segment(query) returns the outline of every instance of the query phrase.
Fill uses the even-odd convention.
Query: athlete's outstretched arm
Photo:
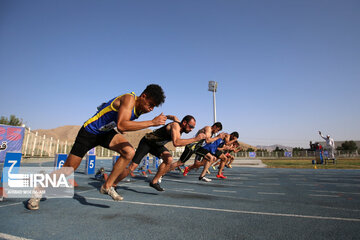
[[[178,124],[172,123],[170,125],[171,129],[171,133],[173,145],[176,147],[186,146],[186,145],[200,140],[205,138],[205,134],[202,133],[193,138],[187,139],[181,139],[180,131],[180,127]]]
[[[118,116],[117,127],[118,131],[122,132],[139,130],[155,126],[164,125],[166,121],[166,116],[161,113],[161,114],[156,117],[152,120],[146,121],[130,121],[132,110],[134,107],[135,103],[135,99],[130,95],[124,95],[120,100],[120,104],[118,112]]]
[[[176,122],[180,122],[180,121],[176,116],[172,115],[166,115],[167,119],[169,119]]]

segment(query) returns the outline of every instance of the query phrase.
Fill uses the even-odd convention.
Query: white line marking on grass
[[[0,237],[1,239],[12,240],[29,240],[31,239],[20,237],[14,236],[9,234],[1,233],[0,232]]]
[[[117,203],[124,203],[137,205],[154,206],[162,207],[179,208],[186,209],[201,210],[219,212],[237,213],[242,214],[260,215],[271,216],[285,217],[302,218],[312,219],[327,220],[347,221],[354,222],[360,222],[360,219],[354,218],[348,218],[332,217],[316,216],[304,215],[292,214],[280,213],[260,212],[248,211],[238,210],[226,209],[208,208],[192,206],[174,205],[166,204],[148,203],[142,202],[120,201]],[[104,201],[113,202],[114,204],[114,200],[109,199],[93,198],[88,198],[86,199],[93,200]]]
[[[257,192],[258,194],[271,195],[285,195],[285,193],[281,193],[269,192]]]

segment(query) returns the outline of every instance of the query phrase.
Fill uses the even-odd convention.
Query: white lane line
[[[237,191],[233,191],[223,190],[213,190],[214,192],[227,193],[237,193]]]
[[[269,192],[257,192],[258,194],[271,195],[285,195],[285,193],[281,193]]]
[[[353,186],[357,187],[358,185],[358,183],[351,184],[349,183],[336,183],[338,184],[334,183],[324,183],[327,184],[335,184],[335,186],[344,187],[355,187]]]
[[[23,202],[16,202],[18,203],[14,203],[5,205],[1,205],[0,208],[10,206],[16,205],[23,204]]]
[[[215,181],[204,183],[206,182],[198,181],[187,181],[179,180],[164,178],[163,181],[177,182],[184,183],[195,183],[200,184],[198,183],[205,185],[209,185],[218,184],[222,182]],[[239,184],[237,185],[231,184],[226,184],[226,186],[236,187],[240,187],[238,185],[240,185],[244,183],[241,182],[236,183]],[[214,177],[213,179],[215,179]],[[225,179],[224,181],[226,181]]]
[[[316,197],[331,197],[335,198],[336,197],[340,197],[336,195],[328,195],[314,194],[309,194],[309,196]]]
[[[318,190],[310,190],[310,191],[322,193],[328,193],[343,194],[347,194],[356,195],[360,195],[360,193],[350,192],[346,192],[334,191]]]
[[[13,204],[0,205],[0,208],[7,207],[7,206],[11,206],[23,204],[23,200],[22,202],[12,203]],[[83,193],[96,190],[98,189],[89,189],[91,190],[87,190],[76,192],[74,192],[78,194],[79,193]],[[47,198],[50,199],[52,198]]]
[[[248,178],[242,177],[231,177],[230,180],[250,180]],[[227,176],[229,176],[228,174]],[[241,182],[241,184],[242,184],[242,183]]]
[[[281,184],[277,183],[257,183],[260,185],[273,186],[278,186]]]
[[[73,192],[78,194],[79,193],[83,193],[91,191],[97,190],[99,189],[90,189],[88,190],[87,190],[76,192],[77,191]]]
[[[2,233],[0,233],[0,237],[1,239],[12,240],[29,240],[31,239],[20,237],[18,237],[13,235]]]
[[[221,198],[225,198],[241,200],[250,200],[252,199],[238,197],[230,196],[210,194],[208,193],[204,193],[193,191],[187,190],[189,191],[184,191],[184,189],[178,189],[175,188],[171,189],[166,189],[166,191],[178,192],[187,193],[191,193],[195,194],[208,196]],[[140,188],[149,189],[149,186],[132,185],[131,183],[130,183],[126,185],[133,188]]]
[[[273,216],[284,217],[305,218],[309,219],[330,220],[345,221],[356,222],[360,222],[360,219],[356,218],[348,218],[334,217],[314,216],[306,215],[290,214],[282,213],[260,212],[248,211],[238,210],[226,209],[208,208],[192,206],[174,205],[166,204],[148,203],[144,202],[122,201],[117,202],[120,203],[124,203],[137,205],[154,206],[162,207],[179,208],[187,209],[200,210],[210,211],[221,212],[236,213],[243,214],[260,215]],[[110,199],[93,198],[87,197],[87,199],[92,200],[104,201],[113,202],[114,204],[114,200]]]

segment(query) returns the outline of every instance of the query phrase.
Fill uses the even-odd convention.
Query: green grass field
[[[335,164],[319,164],[313,165],[312,162],[313,158],[308,158],[310,159],[290,159],[292,160],[286,159],[262,159],[262,162],[268,166],[270,168],[313,168],[322,169],[360,169],[360,158],[353,158],[349,159],[341,158],[337,159],[337,163]]]

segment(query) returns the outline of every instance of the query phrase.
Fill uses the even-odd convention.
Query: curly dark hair
[[[146,88],[142,93],[142,94],[146,94],[147,97],[153,100],[157,107],[166,101],[165,100],[166,97],[163,90],[159,85],[155,84],[151,84],[146,87]]]
[[[222,129],[222,123],[220,122],[216,122],[211,126],[215,126],[220,129],[219,130],[220,132]]]
[[[239,133],[235,131],[236,132],[232,132],[230,135],[234,137],[239,138]]]

